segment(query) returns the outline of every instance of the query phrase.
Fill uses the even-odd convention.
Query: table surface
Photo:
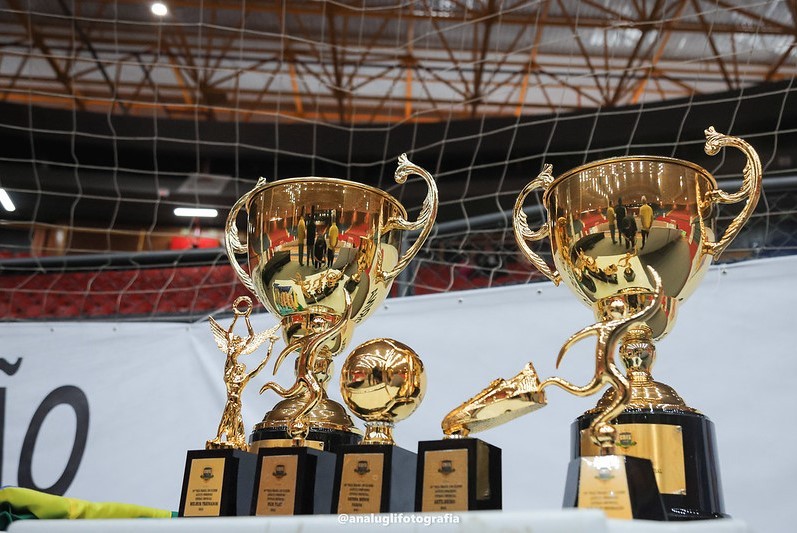
[[[280,517],[244,517],[116,520],[28,520],[11,523],[9,533],[64,532],[105,532],[116,533],[165,532],[216,532],[228,529],[237,533],[278,533],[282,532],[325,533],[332,531],[378,531],[383,528],[395,531],[457,531],[480,533],[486,531],[501,531],[547,533],[753,533],[742,520],[728,519],[693,522],[666,522],[608,520],[600,510],[557,510],[528,512],[482,511],[463,513],[390,513],[371,515],[335,515]]]

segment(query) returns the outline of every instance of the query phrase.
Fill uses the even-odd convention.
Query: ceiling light
[[[192,208],[181,207],[173,209],[176,216],[187,217],[214,218],[218,216],[218,212],[216,209],[202,208]]]
[[[151,4],[151,12],[155,15],[161,17],[168,15],[168,8],[164,3],[160,2],[155,2]]]
[[[13,202],[8,194],[5,189],[0,188],[0,205],[8,212],[12,212],[16,210],[15,206]]]

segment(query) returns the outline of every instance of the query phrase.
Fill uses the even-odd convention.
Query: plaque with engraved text
[[[207,458],[194,460],[191,464],[187,492],[187,498],[184,515],[188,517],[199,516],[220,516],[220,503],[221,505],[223,475],[225,462],[225,458]]]
[[[349,453],[343,455],[341,480],[340,485],[340,493],[337,508],[337,513],[381,513],[381,499],[383,490],[384,460],[384,455],[377,453]]]
[[[259,516],[284,515],[293,515],[295,505],[298,457],[294,455],[269,455],[260,457],[261,463],[261,475],[257,489],[257,501],[255,514]]]
[[[462,511],[468,509],[468,451],[464,449],[429,451],[425,452],[423,501],[421,510],[425,512],[436,511]]]

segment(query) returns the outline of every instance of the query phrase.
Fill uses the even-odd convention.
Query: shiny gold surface
[[[650,369],[655,361],[656,355],[651,329],[645,323],[636,323],[629,331],[624,338],[619,350],[620,357],[623,362],[627,372],[626,376],[631,388],[631,395],[625,408],[664,411],[697,412],[694,408],[689,407],[673,388],[665,384],[653,380],[650,373]],[[614,400],[615,390],[611,387],[604,394],[594,409],[587,411],[588,414],[600,412],[607,408]]]
[[[577,342],[593,334],[597,337],[595,353],[595,372],[591,381],[583,386],[577,386],[559,377],[548,378],[540,386],[541,390],[548,385],[555,385],[574,395],[583,396],[595,394],[607,383],[615,392],[609,402],[595,417],[590,425],[591,437],[594,443],[600,447],[603,455],[613,455],[617,432],[611,421],[624,411],[632,397],[632,388],[625,376],[618,368],[614,361],[614,354],[618,346],[637,323],[646,322],[658,311],[664,298],[663,281],[653,267],[648,266],[649,275],[654,281],[654,291],[643,308],[630,316],[624,313],[615,318],[594,324],[572,335],[564,344],[557,359],[557,367],[568,350]]]
[[[228,329],[224,330],[211,316],[209,320],[216,344],[227,355],[224,368],[224,378],[227,394],[227,400],[215,438],[206,442],[206,449],[229,448],[243,450],[247,450],[246,436],[241,411],[242,406],[241,395],[248,382],[262,370],[270,358],[274,344],[278,338],[275,334],[279,326],[258,334],[254,332],[249,319],[252,309],[252,300],[244,295],[236,299],[233,305],[234,317]],[[267,339],[269,343],[267,353],[255,369],[247,373],[246,366],[238,361],[239,356],[251,354]],[[247,334],[244,338],[233,333],[236,323],[240,317],[244,318]]]
[[[631,396],[631,388],[629,382],[614,362],[614,353],[618,345],[635,324],[645,321],[656,312],[663,296],[662,280],[652,267],[648,267],[654,283],[654,292],[645,307],[630,316],[625,315],[587,327],[571,336],[564,344],[559,353],[557,366],[569,349],[579,341],[593,335],[597,337],[595,352],[595,370],[593,378],[585,386],[578,386],[558,377],[552,377],[540,382],[532,363],[528,363],[522,372],[510,380],[497,379],[480,393],[448,414],[442,422],[444,434],[465,434],[491,428],[540,408],[547,404],[543,389],[550,385],[555,385],[574,395],[585,396],[595,394],[608,384],[616,392],[609,402],[594,419],[590,426],[592,439],[607,455],[612,453],[616,437],[616,431],[610,422],[626,408]]]
[[[316,333],[309,333],[292,341],[278,356],[274,369],[275,374],[286,356],[298,350],[299,354],[295,367],[296,379],[293,385],[287,389],[273,381],[261,386],[260,393],[271,390],[287,400],[295,402],[296,407],[287,426],[287,431],[296,446],[304,446],[304,442],[310,430],[309,415],[326,396],[325,384],[329,379],[329,369],[331,364],[332,354],[328,341],[338,335],[350,320],[351,304],[349,293],[344,291],[345,305],[343,315],[338,318],[337,322]]]
[[[532,363],[528,363],[520,373],[508,380],[496,379],[481,392],[449,413],[442,422],[443,433],[447,436],[466,436],[472,432],[483,431],[503,424],[513,419],[545,406],[547,402],[544,392],[540,388],[540,382]]]
[[[366,432],[362,444],[393,444],[392,429],[395,423],[410,416],[422,401],[426,388],[426,377],[422,361],[412,349],[404,344],[392,339],[380,338],[368,341],[360,345],[349,354],[341,369],[340,389],[344,402],[355,415],[366,422]]]
[[[710,128],[706,132],[705,152],[713,156],[723,145],[740,149],[747,158],[742,189],[732,195],[719,190],[712,175],[698,165],[673,158],[650,156],[619,157],[593,162],[569,171],[554,179],[550,165],[520,193],[514,209],[514,223],[516,239],[525,256],[544,274],[556,283],[563,281],[586,304],[593,308],[598,320],[607,320],[620,314],[632,314],[645,305],[652,292],[652,283],[644,270],[651,265],[663,280],[665,297],[658,312],[647,320],[655,339],[664,336],[672,326],[680,303],[692,293],[704,275],[712,257],[718,257],[738,233],[753,211],[761,191],[761,164],[755,151],[743,140],[721,134]],[[547,220],[537,232],[527,226],[523,205],[526,197],[535,190],[544,190],[543,202],[547,211]],[[744,201],[746,205],[720,240],[715,242],[715,204]],[[555,269],[550,268],[525,242],[540,240],[549,235]]]
[[[291,387],[285,388],[271,381],[260,390],[273,390],[285,399],[266,416],[260,427],[285,427],[298,445],[312,427],[357,432],[343,408],[327,397],[325,388],[330,376],[332,358],[343,350],[350,339],[355,326],[372,314],[388,294],[393,281],[417,253],[431,230],[437,213],[438,193],[434,179],[425,169],[411,163],[403,153],[394,176],[397,183],[404,183],[410,174],[419,176],[427,183],[428,191],[416,221],[408,221],[405,208],[389,194],[370,186],[334,178],[311,177],[285,179],[270,183],[262,179],[236,202],[227,218],[225,243],[230,263],[240,279],[280,321],[287,347],[276,360],[275,371],[289,354],[299,352],[296,366],[297,378]],[[242,240],[238,228],[238,217],[246,213],[246,238]],[[419,232],[414,242],[403,251],[405,234],[411,231]],[[247,255],[246,268],[240,266],[237,255]]]
[[[401,184],[412,174],[420,176],[427,183],[428,191],[417,221],[407,221],[405,208],[390,195],[376,188],[340,179],[314,177],[285,179],[269,183],[262,180],[236,203],[227,220],[226,245],[230,262],[240,279],[283,324],[283,333],[288,343],[308,332],[303,315],[314,313],[318,320],[330,325],[343,314],[345,305],[344,290],[351,294],[352,310],[349,322],[330,343],[333,355],[343,351],[355,325],[370,316],[388,294],[393,281],[419,250],[432,228],[437,213],[438,193],[433,177],[402,155],[394,178]],[[247,214],[247,229],[245,243],[240,242],[237,220],[241,210]],[[415,241],[406,251],[402,251],[403,238],[407,231],[421,231]],[[248,271],[238,264],[237,254],[247,254]]]
[[[317,403],[305,416],[310,427],[331,430],[359,433],[343,405],[327,397],[326,389],[322,386],[324,390],[321,398]],[[298,398],[281,400],[266,414],[263,420],[255,425],[254,429],[287,429],[291,422],[296,417],[298,412],[309,400],[310,393],[306,392]]]
[[[257,454],[261,448],[282,448],[293,447],[295,443],[292,439],[269,438],[271,439],[264,439],[253,442],[250,444],[249,451],[251,453]],[[322,451],[325,449],[325,442],[320,441],[305,439],[302,444],[305,447],[315,449]]]

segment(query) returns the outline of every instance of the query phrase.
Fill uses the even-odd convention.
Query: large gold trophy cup
[[[617,157],[589,163],[554,178],[550,165],[520,193],[513,212],[516,241],[526,257],[557,286],[562,281],[594,312],[598,323],[570,337],[560,353],[560,359],[574,342],[594,333],[598,338],[595,379],[581,388],[556,377],[540,382],[532,365],[510,380],[497,380],[481,393],[450,413],[443,422],[443,431],[450,435],[465,434],[494,426],[545,405],[544,388],[553,384],[581,397],[597,393],[607,382],[611,385],[595,407],[573,423],[573,458],[619,454],[651,460],[668,520],[720,517],[724,514],[712,423],[708,418],[686,404],[672,387],[653,380],[649,371],[655,358],[654,340],[662,338],[672,329],[679,305],[695,290],[712,260],[718,258],[750,217],[760,196],[762,169],[757,153],[745,141],[707,129],[705,151],[713,156],[725,145],[739,149],[747,158],[741,190],[730,195],[720,189],[711,173],[691,162],[666,157],[648,156]],[[528,225],[522,208],[527,195],[541,189],[548,220],[535,232]],[[742,209],[718,240],[715,227],[717,204],[745,202]],[[526,243],[550,237],[554,268],[549,267]],[[615,341],[626,371],[623,376],[614,365]]]
[[[280,322],[287,346],[276,359],[274,373],[288,355],[296,354],[296,382],[286,389],[273,382],[265,384],[260,391],[273,390],[284,398],[255,427],[250,448],[277,447],[295,444],[327,449],[342,444],[355,444],[361,437],[343,406],[327,397],[326,388],[332,372],[332,358],[345,348],[356,325],[369,317],[386,297],[394,280],[418,252],[432,228],[437,212],[438,192],[432,176],[402,155],[394,178],[401,184],[411,175],[419,175],[427,184],[428,190],[416,222],[408,222],[406,209],[388,193],[373,187],[340,179],[311,177],[284,179],[269,183],[262,179],[233,206],[226,225],[226,247],[231,264],[241,281]],[[242,241],[238,228],[238,217],[246,212],[246,238]],[[404,250],[404,241],[409,231],[419,231],[413,244]],[[247,255],[246,268],[239,264],[238,255]]]
[[[587,164],[569,171],[554,179],[550,165],[521,192],[514,209],[514,226],[517,243],[528,259],[557,286],[562,281],[586,304],[593,309],[599,321],[621,314],[628,315],[643,307],[655,290],[644,268],[651,265],[662,278],[665,296],[658,312],[646,322],[656,340],[662,338],[674,324],[678,307],[696,288],[712,260],[717,258],[738,234],[754,210],[760,195],[762,170],[758,155],[745,141],[718,133],[712,128],[706,130],[706,154],[715,155],[724,146],[737,147],[747,158],[742,189],[732,195],[722,191],[711,174],[696,164],[673,158],[650,156],[616,157]],[[528,194],[541,188],[549,220],[536,232],[527,225],[523,205]],[[747,203],[717,242],[715,228],[716,204],[742,202]],[[525,242],[550,237],[552,256],[556,269],[552,270]]]

